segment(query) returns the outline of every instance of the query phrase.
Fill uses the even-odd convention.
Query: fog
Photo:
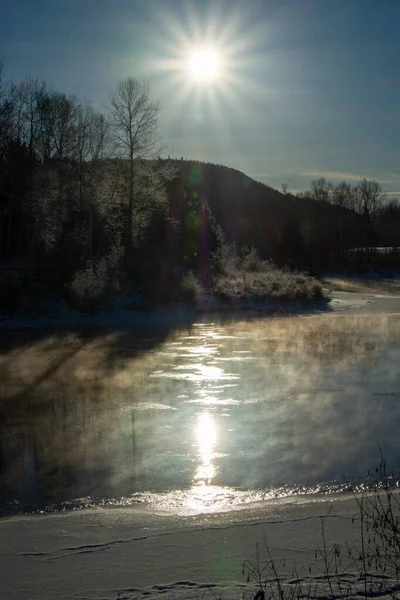
[[[0,359],[0,505],[3,513],[109,503],[117,505],[151,506],[176,511],[197,503],[215,509],[277,496],[305,493],[333,493],[347,488],[344,479],[359,481],[379,460],[379,446],[393,468],[400,467],[397,433],[400,420],[400,316],[318,316],[196,323],[184,330],[160,332],[144,335],[131,330],[106,333],[55,335],[38,338],[21,335],[7,339]]]

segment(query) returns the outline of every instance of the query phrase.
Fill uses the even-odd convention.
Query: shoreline
[[[127,327],[149,329],[156,327],[171,327],[189,324],[208,317],[239,319],[244,316],[258,318],[265,316],[309,315],[330,312],[330,298],[325,302],[268,303],[264,305],[245,303],[235,305],[221,304],[214,306],[193,308],[184,306],[166,307],[144,310],[124,310],[112,311],[103,314],[93,315],[71,311],[70,313],[60,317],[42,317],[34,318],[21,315],[16,318],[6,318],[0,319],[0,333],[8,332],[50,330],[105,329]]]
[[[272,556],[286,561],[285,569],[289,575],[296,562],[299,577],[307,577],[309,564],[315,562],[315,551],[320,539],[322,519],[326,521],[326,533],[330,543],[355,543],[360,529],[353,520],[357,512],[354,498],[338,497],[334,499],[273,500],[262,505],[216,514],[203,514],[186,518],[133,511],[129,509],[91,509],[84,511],[44,515],[18,516],[0,520],[0,553],[3,569],[2,584],[12,598],[22,600],[28,597],[49,600],[56,597],[65,600],[78,599],[117,598],[118,590],[127,598],[146,596],[158,597],[162,587],[174,597],[188,598],[188,591],[199,593],[208,583],[211,589],[223,588],[231,596],[239,597],[239,588],[252,591],[255,586],[247,585],[241,573],[243,560],[254,560],[258,543],[262,560],[266,558],[262,545],[265,538]]]
[[[231,512],[246,511],[262,506],[273,504],[318,502],[350,499],[354,493],[359,493],[365,479],[361,477],[358,481],[335,483],[324,490],[308,487],[288,489],[286,494],[277,490],[264,490],[254,489],[242,490],[235,488],[212,486],[196,486],[189,488],[164,492],[147,491],[134,493],[133,495],[119,498],[97,497],[77,498],[55,503],[49,503],[42,506],[29,505],[19,506],[3,505],[0,509],[0,521],[16,517],[28,517],[74,513],[96,510],[128,510],[148,515],[158,514],[160,518],[169,518],[173,515],[180,518],[196,518],[202,515],[216,516]],[[324,487],[318,484],[316,488]]]
[[[163,306],[152,309],[138,310],[120,309],[101,314],[88,314],[72,311],[56,317],[41,317],[35,318],[22,315],[9,318],[0,318],[0,334],[27,331],[55,331],[134,328],[144,330],[150,330],[155,327],[179,327],[209,318],[215,318],[236,320],[252,318],[349,314],[400,314],[400,295],[368,292],[355,292],[330,290],[325,301],[284,303],[285,302],[273,302],[260,305],[256,303],[218,304],[195,308],[182,305],[178,306]]]

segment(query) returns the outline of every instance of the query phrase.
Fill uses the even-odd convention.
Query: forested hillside
[[[186,194],[194,193],[206,201],[216,221],[221,227],[228,242],[241,246],[255,247],[263,258],[267,258],[279,264],[318,272],[325,269],[349,269],[355,266],[353,257],[358,256],[358,267],[366,269],[374,264],[375,247],[387,247],[395,250],[400,244],[400,206],[396,200],[385,196],[379,184],[374,180],[365,179],[352,186],[345,182],[334,184],[322,178],[311,182],[311,188],[298,195],[290,194],[284,184],[282,193],[252,179],[239,171],[218,165],[181,160],[173,162],[180,175],[180,188],[187,186]],[[363,252],[353,252],[359,248],[364,248]],[[391,259],[386,256],[388,265]]]

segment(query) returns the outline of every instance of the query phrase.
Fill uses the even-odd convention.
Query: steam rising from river
[[[359,479],[379,458],[378,443],[393,466],[400,466],[397,434],[400,421],[400,317],[392,316],[323,317],[294,317],[223,323],[211,322],[197,323],[185,330],[140,336],[132,330],[107,334],[51,336],[38,340],[15,339],[0,358],[0,503],[4,511],[76,504],[114,503],[118,505],[138,505],[184,513],[229,509],[242,504],[290,494],[343,489],[342,473],[349,479]]]

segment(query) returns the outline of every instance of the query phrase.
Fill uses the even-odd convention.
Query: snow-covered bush
[[[120,252],[119,247],[113,247],[109,255],[100,259],[96,266],[89,265],[84,269],[77,271],[70,285],[70,293],[72,302],[75,307],[86,312],[91,312],[106,307],[107,303],[111,295],[119,290],[119,275],[118,268],[120,257]]]
[[[214,256],[215,275],[214,280],[214,293],[224,301],[233,301],[237,300],[263,302],[270,300],[291,302],[296,301],[314,301],[324,299],[322,286],[318,280],[305,274],[287,271],[277,268],[273,263],[260,259],[254,248],[243,248],[238,253],[233,246],[223,245]]]
[[[180,301],[185,304],[196,306],[198,305],[204,295],[204,291],[199,281],[191,271],[183,277],[180,283]]]

